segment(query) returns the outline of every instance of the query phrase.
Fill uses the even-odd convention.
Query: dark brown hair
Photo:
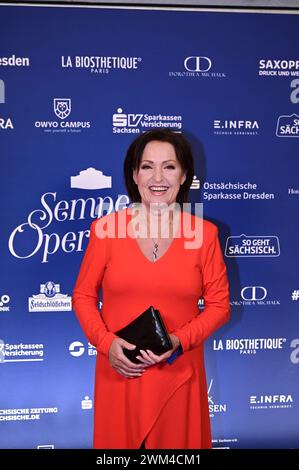
[[[176,133],[167,129],[155,129],[141,134],[131,143],[127,151],[124,163],[124,174],[126,187],[130,198],[133,202],[141,202],[141,197],[136,184],[133,178],[133,170],[139,169],[141,163],[142,155],[146,145],[151,141],[156,141],[167,142],[173,145],[177,158],[183,170],[186,174],[186,180],[181,186],[175,201],[181,204],[188,201],[188,193],[194,177],[194,163],[192,153],[191,146],[185,137],[180,133]]]

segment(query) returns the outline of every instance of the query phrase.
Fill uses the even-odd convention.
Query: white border
[[[169,6],[165,7],[161,6],[153,6],[148,5],[144,6],[133,6],[109,5],[93,5],[89,4],[85,5],[77,5],[73,3],[61,5],[48,3],[50,4],[27,3],[18,2],[16,3],[0,3],[0,6],[13,6],[17,7],[21,6],[26,7],[67,8],[80,8],[103,9],[115,9],[138,10],[171,11],[184,11],[201,12],[244,13],[280,14],[292,14],[299,15],[299,9],[290,9],[287,7],[278,6],[277,9],[270,9],[262,7],[258,9],[247,6],[239,8],[222,8],[221,6],[209,7],[183,7]]]

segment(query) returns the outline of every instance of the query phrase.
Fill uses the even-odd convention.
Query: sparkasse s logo
[[[182,128],[182,116],[170,114],[168,115],[160,113],[156,114],[140,113],[128,113],[124,112],[123,108],[119,107],[112,117],[113,133],[121,134],[132,133],[136,133],[136,134],[147,131],[153,128],[161,127],[168,128],[176,132],[180,132]]]

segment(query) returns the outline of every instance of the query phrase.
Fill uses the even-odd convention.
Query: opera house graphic
[[[102,171],[97,170],[93,167],[89,167],[88,169],[80,171],[78,176],[71,176],[71,188],[86,189],[93,189],[112,188],[112,177],[104,175]]]

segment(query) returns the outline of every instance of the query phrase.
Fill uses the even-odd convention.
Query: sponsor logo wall
[[[92,446],[93,380],[96,350],[85,338],[72,310],[72,291],[87,242],[91,222],[105,213],[125,208],[130,202],[124,184],[122,170],[125,153],[133,138],[147,130],[164,127],[186,134],[194,148],[195,175],[190,194],[190,202],[203,202],[203,216],[217,224],[231,287],[231,322],[220,329],[206,343],[206,358],[209,407],[215,448],[298,448],[299,358],[298,210],[299,178],[298,140],[299,134],[299,60],[297,42],[299,19],[297,12],[273,14],[194,11],[182,11],[60,7],[1,6],[0,11],[0,129],[2,174],[0,203],[3,220],[1,236],[0,339],[0,448],[88,448]],[[204,307],[204,299],[198,299],[199,313]],[[265,35],[272,38],[265,48]]]

